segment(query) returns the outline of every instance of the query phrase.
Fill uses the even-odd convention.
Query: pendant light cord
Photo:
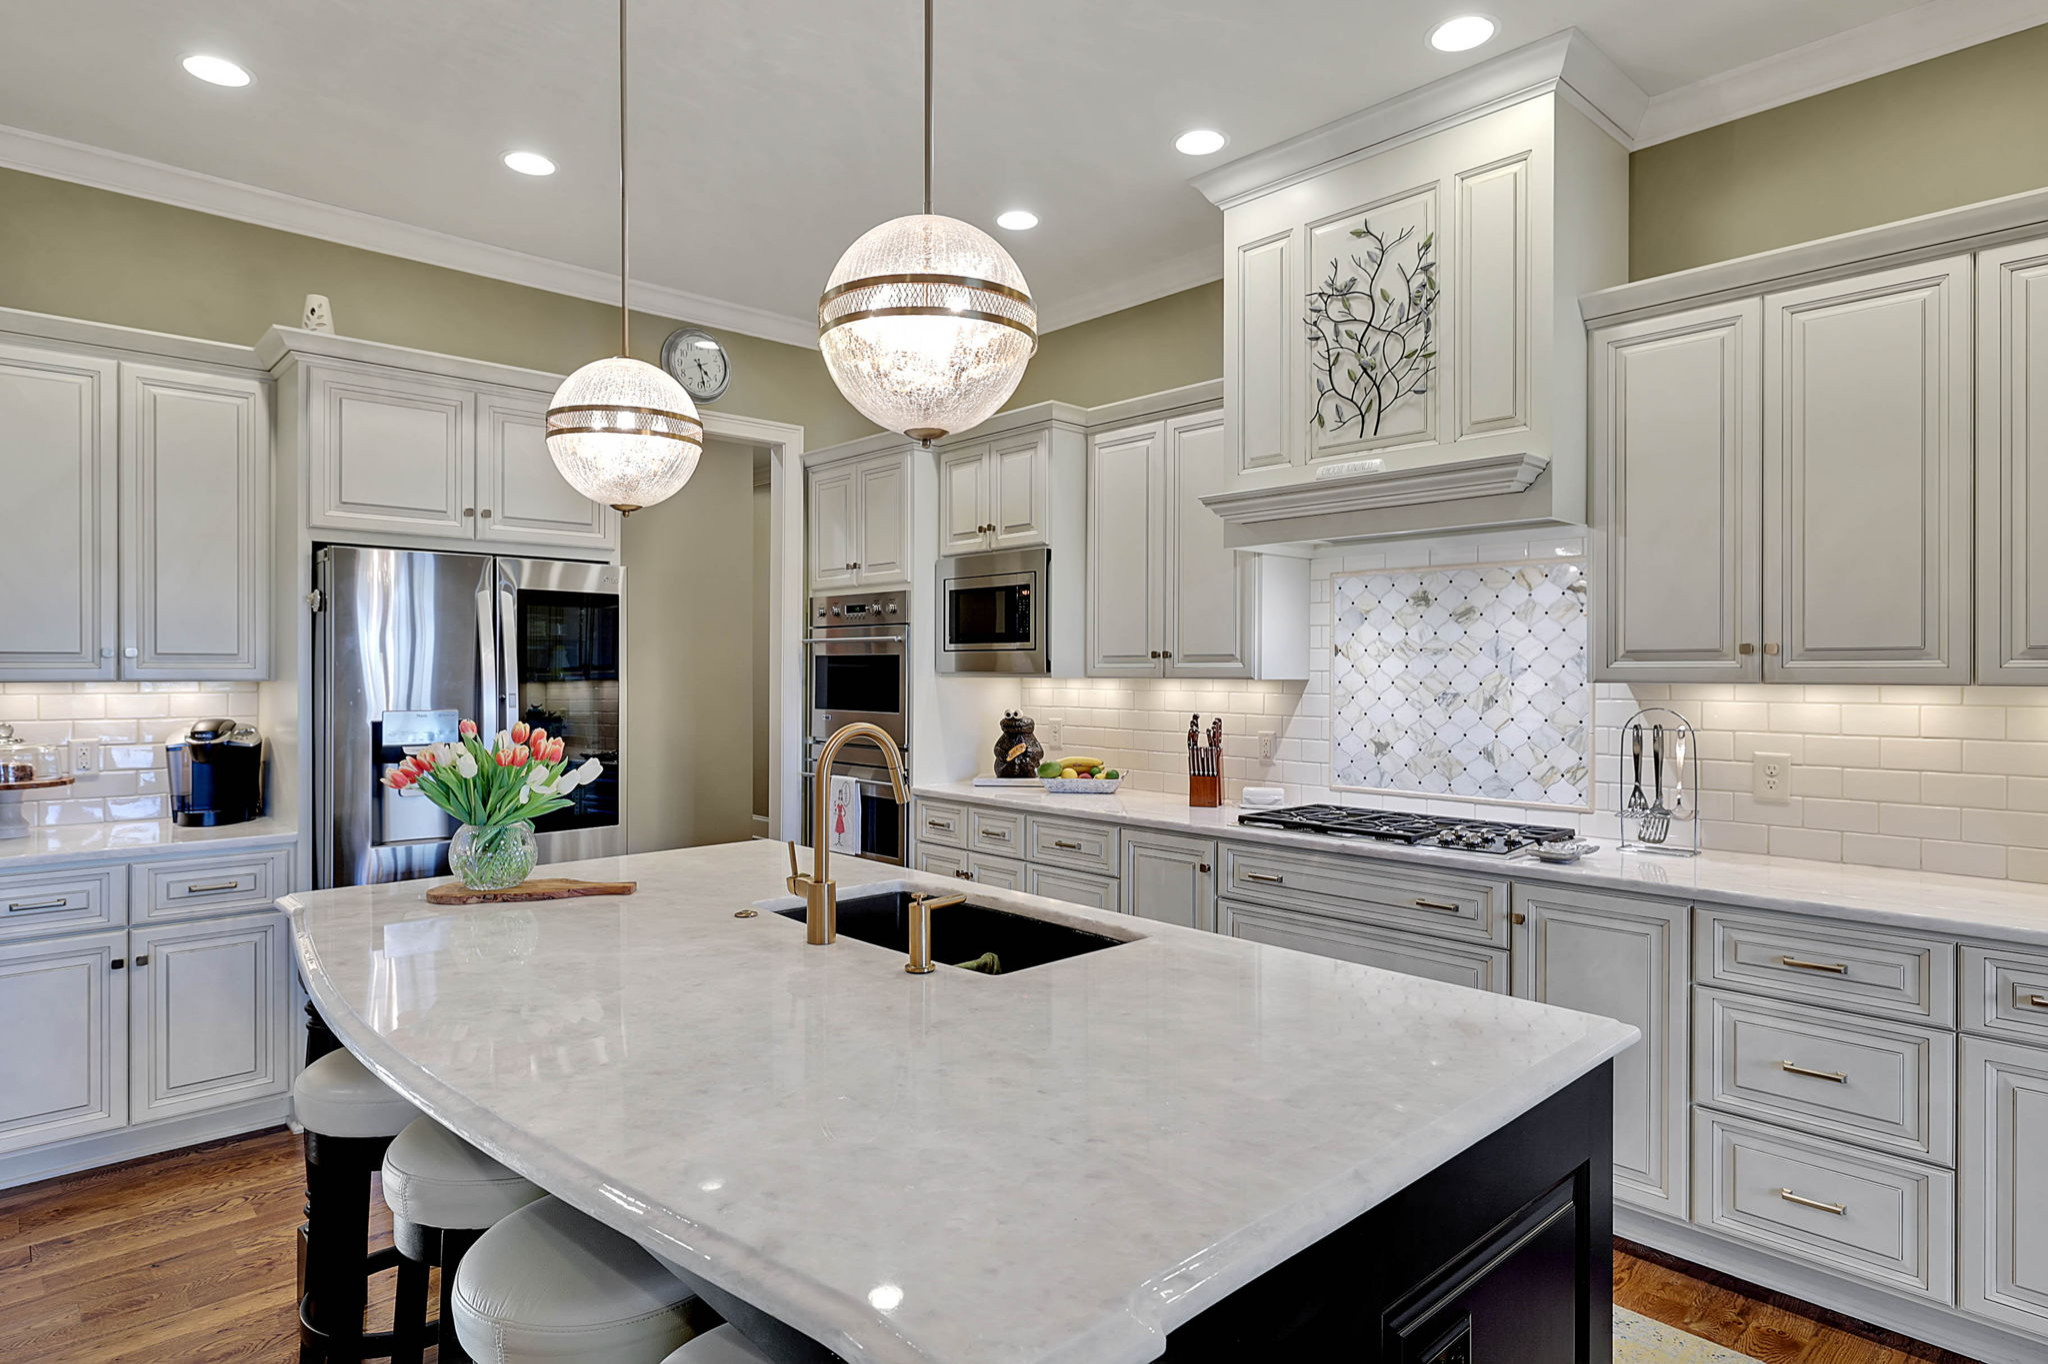
[[[923,187],[923,213],[929,217],[933,211],[933,196],[932,191],[934,159],[933,112],[934,107],[933,0],[924,0],[924,93],[923,116],[924,142]]]
[[[630,357],[630,322],[628,260],[627,129],[628,72],[627,19],[628,0],[619,0],[618,11],[619,64],[618,87],[618,132],[620,199],[619,241],[620,245],[620,299],[621,357]]]

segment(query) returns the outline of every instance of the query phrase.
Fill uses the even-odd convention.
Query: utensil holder
[[[1700,852],[1697,791],[1698,747],[1693,728],[1683,715],[1662,706],[1640,709],[1618,732],[1621,850],[1672,856],[1695,856]]]

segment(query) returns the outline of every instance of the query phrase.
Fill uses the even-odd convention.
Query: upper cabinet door
[[[259,679],[268,676],[270,541],[268,392],[259,380],[128,364],[122,366],[120,459],[124,534],[120,557],[122,639],[120,673],[124,678]]]
[[[849,462],[812,471],[809,476],[809,549],[812,590],[851,586],[855,580],[856,538],[855,515],[855,466]]]
[[[477,466],[477,538],[488,541],[557,546],[606,554],[617,547],[619,516],[615,511],[582,495],[562,477],[546,447],[546,398],[540,394],[484,393],[479,403],[479,446]]]
[[[854,502],[857,526],[854,582],[861,586],[881,586],[909,582],[910,552],[910,484],[907,454],[894,453],[863,460],[856,468]]]
[[[1758,681],[1762,676],[1760,590],[1762,442],[1760,300],[1750,299],[1597,330],[1591,341],[1595,576],[1593,664],[1599,681]]]
[[[988,548],[990,531],[989,447],[985,444],[945,451],[939,455],[939,551],[943,556],[977,552]]]
[[[1229,489],[1236,475],[1235,459],[1229,449],[1224,414],[1218,411],[1170,419],[1164,426],[1163,465],[1165,475],[1166,577],[1172,588],[1166,593],[1165,673],[1170,676],[1209,677],[1252,677],[1252,645],[1254,622],[1250,555],[1224,546],[1223,522],[1200,501],[1202,495]]]
[[[1163,455],[1165,425],[1156,422],[1091,438],[1088,463],[1087,672],[1089,676],[1156,676],[1161,674],[1163,587],[1156,548],[1165,542]]]
[[[1034,547],[1048,543],[1049,482],[1051,433],[1043,430],[993,441],[988,456],[990,546],[995,549]]]
[[[1976,451],[1978,564],[1978,679],[1987,683],[2048,684],[2048,242],[2036,241],[1985,251],[1977,257],[1977,400]]]
[[[0,347],[0,481],[15,512],[0,542],[0,666],[0,678],[20,680],[89,680],[115,677],[117,463],[116,365],[110,361],[11,347]]]
[[[316,528],[472,539],[475,535],[474,469],[476,401],[473,391],[396,371],[308,364],[304,414],[310,463],[310,523]]]
[[[1829,683],[1967,682],[1971,672],[1971,260],[1960,256],[1767,296],[1765,300],[1765,680]]]

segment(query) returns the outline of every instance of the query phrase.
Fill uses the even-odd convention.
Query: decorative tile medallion
[[[1341,789],[1589,809],[1592,686],[1587,670],[1585,562],[1561,558],[1515,564],[1378,571],[1334,577],[1333,785]]]

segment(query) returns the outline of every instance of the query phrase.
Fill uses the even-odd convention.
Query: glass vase
[[[468,889],[486,891],[509,889],[523,882],[536,864],[538,851],[537,842],[531,821],[516,821],[502,825],[478,826],[463,824],[457,828],[449,848],[449,867]]]

